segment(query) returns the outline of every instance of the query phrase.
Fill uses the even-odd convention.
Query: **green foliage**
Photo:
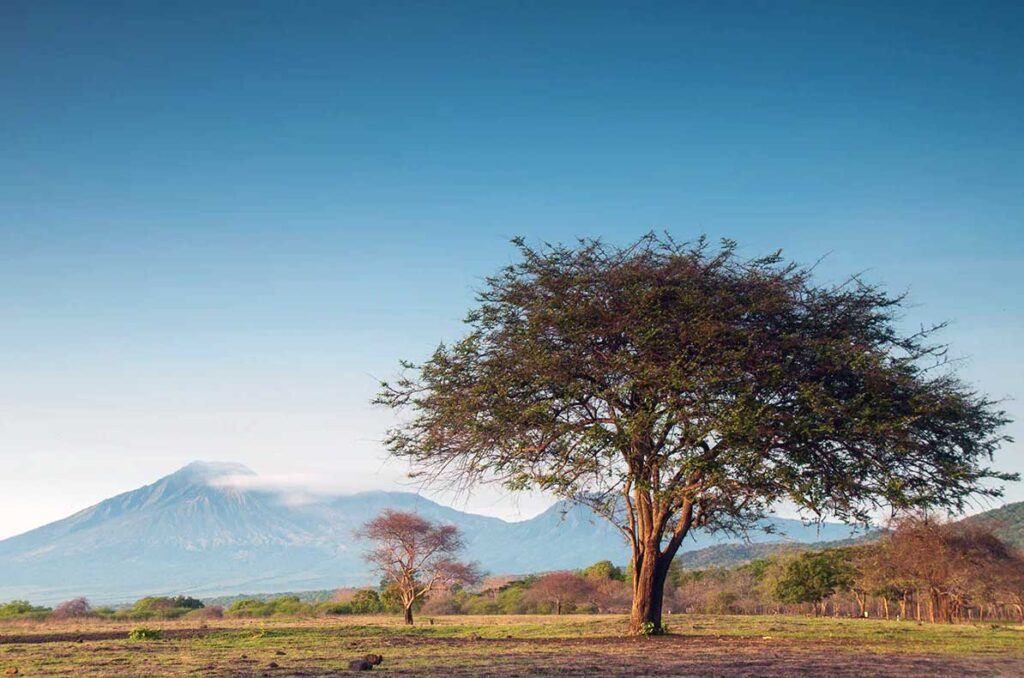
[[[403,604],[401,600],[399,588],[396,584],[387,580],[382,580],[379,591],[379,602],[382,611],[389,613],[401,613],[404,609]],[[425,602],[425,598],[421,596],[416,599],[413,603],[413,608],[414,612],[419,612],[422,608]]]
[[[668,626],[664,624],[658,624],[649,621],[641,623],[635,635],[646,636],[651,636],[666,635],[670,632]]]
[[[580,574],[590,579],[624,581],[627,576],[623,569],[615,565],[610,560],[602,560],[580,571]]]
[[[0,604],[0,618],[38,618],[46,615],[52,610],[48,607],[34,606],[26,600],[13,600],[4,604]]]
[[[379,596],[378,592],[372,589],[363,589],[356,592],[350,602],[352,613],[357,614],[373,614],[385,610]]]
[[[529,609],[525,596],[527,589],[527,584],[524,582],[515,582],[510,585],[506,586],[499,590],[495,598],[495,602],[498,609],[501,614],[513,614],[524,613]]]
[[[802,553],[781,563],[781,571],[774,583],[773,594],[778,601],[785,603],[817,603],[840,591],[848,590],[852,583],[854,569],[848,554],[842,550],[835,549],[817,552],[808,552]]]
[[[150,596],[138,600],[127,610],[115,614],[120,617],[131,619],[175,619],[180,618],[195,610],[201,609],[205,606],[202,601],[191,597],[182,596],[170,597],[156,597]]]
[[[779,498],[846,518],[866,519],[879,501],[899,507],[962,505],[971,494],[999,495],[997,487],[986,479],[1015,479],[983,465],[1007,438],[999,432],[1009,420],[993,401],[978,394],[949,373],[930,369],[943,352],[928,329],[906,336],[898,325],[904,299],[857,280],[840,287],[816,284],[810,271],[785,262],[777,252],[757,259],[739,256],[735,241],[713,248],[703,238],[690,244],[652,233],[622,248],[594,240],[533,248],[516,239],[520,259],[488,279],[468,315],[466,336],[452,345],[441,345],[422,365],[412,365],[398,382],[383,384],[375,402],[410,412],[403,424],[388,433],[387,448],[425,471],[450,472],[469,483],[489,474],[507,479],[513,490],[537,487],[571,498],[618,497],[627,485],[650,497],[631,509],[647,511],[648,500],[674,515],[695,510],[694,517],[710,529],[748,526]],[[651,463],[626,463],[638,453]],[[700,494],[681,490],[698,485]]]
[[[502,611],[498,603],[494,600],[485,596],[472,596],[462,604],[462,613],[474,615],[487,615],[500,614]]]
[[[138,627],[130,631],[128,635],[128,639],[134,641],[149,641],[162,639],[162,632],[158,629],[154,629],[142,627]]]
[[[634,560],[664,573],[691,527],[738,532],[752,527],[778,500],[846,520],[867,521],[880,505],[901,509],[937,507],[963,509],[972,496],[1000,496],[999,482],[1018,478],[985,465],[1008,438],[1001,431],[1010,420],[994,401],[961,382],[950,369],[936,370],[946,351],[933,338],[940,325],[908,334],[902,328],[903,298],[855,278],[839,286],[815,283],[812,271],[784,261],[780,252],[753,258],[739,255],[737,243],[726,239],[715,249],[703,238],[687,243],[651,233],[621,248],[594,239],[535,248],[516,238],[519,259],[487,279],[466,319],[466,335],[451,345],[440,345],[421,365],[406,363],[402,378],[382,385],[375,402],[406,413],[386,437],[386,448],[422,473],[464,485],[500,477],[511,491],[539,489],[594,506],[629,536]],[[785,597],[817,596],[828,584],[813,590],[784,589]],[[656,576],[636,580],[652,594]]]
[[[316,610],[315,606],[303,602],[296,596],[283,596],[267,600],[249,599],[239,600],[229,606],[225,612],[228,616],[243,617],[297,616],[313,614]]]
[[[733,606],[736,602],[738,597],[737,593],[732,591],[719,591],[714,593],[708,603],[706,612],[716,614],[728,614],[734,612]]]
[[[1008,544],[1018,548],[1024,548],[1024,501],[1005,505],[999,508],[991,510],[967,519],[966,522],[990,526],[998,537]]]

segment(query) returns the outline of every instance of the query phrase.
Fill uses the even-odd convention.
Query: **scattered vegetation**
[[[128,640],[139,641],[143,641],[158,640],[162,638],[162,633],[159,629],[155,629],[143,627],[138,627],[130,631],[128,635]]]
[[[0,619],[15,618],[43,618],[49,615],[51,611],[50,608],[31,605],[28,601],[20,600],[14,600],[4,604],[0,604]]]
[[[1000,540],[990,527],[974,522],[948,523],[919,516],[903,518],[876,541],[822,550],[785,551],[731,568],[686,569],[674,562],[666,577],[664,604],[668,613],[729,614],[808,614],[818,616],[869,617],[937,622],[1009,620],[1024,622],[1024,555]],[[413,608],[425,615],[499,615],[628,613],[632,594],[630,570],[602,560],[582,570],[489,579],[472,588],[457,584],[436,588],[416,599]],[[378,588],[338,590],[329,601],[315,595],[308,601],[297,595],[237,599],[225,609],[188,597],[147,597],[121,609],[92,608],[84,598],[71,599],[52,610],[16,600],[0,606],[0,619],[66,619],[157,620],[235,618],[272,618],[402,614],[407,608],[394,583],[384,578]]]
[[[380,667],[401,675],[624,675],[649,674],[654,665],[662,675],[873,675],[906,676],[1021,675],[1024,670],[1024,649],[1020,631],[1006,624],[910,624],[878,619],[847,619],[780,616],[673,614],[668,617],[671,633],[641,643],[625,637],[628,627],[626,615],[466,616],[432,618],[434,624],[403,625],[400,614],[386,617],[270,618],[258,622],[230,617],[207,629],[180,619],[145,625],[162,631],[163,642],[125,642],[133,623],[92,617],[73,625],[41,623],[30,628],[8,621],[0,622],[0,669],[19,668],[19,675],[136,676],[342,675],[353,661],[375,654],[385,657]]]

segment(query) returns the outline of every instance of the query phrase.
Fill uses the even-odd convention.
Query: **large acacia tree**
[[[452,346],[441,346],[422,364],[405,363],[403,377],[382,387],[376,402],[404,411],[403,423],[389,432],[386,443],[393,455],[410,460],[415,473],[464,485],[497,480],[512,490],[541,489],[589,505],[617,525],[631,547],[633,580],[632,632],[660,630],[664,583],[672,560],[690,529],[742,531],[755,524],[776,501],[788,500],[817,516],[861,522],[882,506],[894,510],[939,506],[961,509],[971,494],[999,495],[988,479],[1010,479],[984,466],[1005,437],[998,432],[1007,419],[991,400],[968,389],[947,366],[944,349],[930,340],[934,328],[903,334],[898,325],[903,300],[854,277],[839,285],[816,285],[809,270],[786,262],[777,254],[755,259],[741,258],[731,240],[713,248],[703,238],[690,244],[651,234],[628,246],[614,247],[597,240],[535,248],[518,239],[519,259],[487,280],[467,318],[468,334]]]

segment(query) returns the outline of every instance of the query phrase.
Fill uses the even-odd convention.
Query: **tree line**
[[[876,541],[848,546],[777,554],[729,568],[686,569],[674,563],[666,578],[664,605],[669,614],[804,614],[943,622],[1005,620],[1024,621],[1024,554],[1000,540],[989,526],[970,523],[952,523],[917,515],[897,521]],[[447,615],[625,613],[631,609],[631,567],[620,567],[605,559],[584,569],[487,580],[468,587],[456,581],[416,597],[411,609],[423,615]],[[345,615],[406,614],[406,599],[397,580],[384,577],[378,587],[338,591],[328,600],[305,600],[297,595],[283,595],[267,599],[243,598],[221,608],[187,596],[143,598],[128,606],[92,608],[84,598],[74,598],[51,609],[16,600],[0,605],[0,618],[39,619],[78,619],[87,617],[126,620],[238,617],[247,618]]]

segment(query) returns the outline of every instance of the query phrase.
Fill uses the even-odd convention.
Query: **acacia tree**
[[[1005,572],[1016,570],[1021,566],[1020,556],[993,533],[990,526],[975,522],[948,523],[919,514],[905,516],[894,522],[894,529],[883,537],[874,548],[876,555],[870,565],[876,567],[900,585],[914,587],[919,606],[922,600],[926,603],[929,622],[951,622],[962,616],[967,608],[977,601],[997,599],[1008,592],[1002,577]]]
[[[847,554],[840,550],[832,550],[800,553],[780,563],[780,571],[773,582],[772,593],[780,602],[793,604],[812,603],[814,616],[827,611],[825,600],[838,592],[850,589],[854,571]]]
[[[525,597],[527,601],[537,603],[551,603],[554,607],[555,614],[560,615],[565,604],[583,602],[594,594],[594,585],[586,578],[573,572],[564,571],[550,573],[543,575],[530,585]]]
[[[458,562],[454,557],[465,547],[458,529],[453,525],[434,523],[413,513],[386,510],[364,525],[358,535],[376,544],[365,556],[394,587],[394,591],[403,606],[405,624],[413,624],[413,605],[432,591],[458,584],[468,585],[480,580],[476,565]]]
[[[755,259],[740,258],[731,240],[714,249],[703,238],[690,245],[651,233],[626,248],[594,240],[535,249],[516,239],[521,258],[487,280],[467,318],[469,333],[452,346],[441,345],[423,364],[403,363],[406,372],[394,383],[383,383],[376,402],[405,412],[404,423],[389,432],[386,442],[392,454],[410,460],[414,474],[467,486],[480,481],[502,481],[510,490],[540,489],[589,505],[621,529],[632,551],[632,632],[660,630],[664,584],[672,560],[690,529],[741,531],[756,523],[775,502],[785,498],[816,516],[864,522],[876,508],[962,507],[971,493],[1000,494],[985,478],[1012,479],[983,465],[1005,438],[998,431],[1008,421],[991,400],[970,390],[946,367],[944,348],[930,342],[936,327],[905,335],[897,327],[903,299],[855,278],[834,286],[815,285],[810,271],[784,261],[778,253]]]

